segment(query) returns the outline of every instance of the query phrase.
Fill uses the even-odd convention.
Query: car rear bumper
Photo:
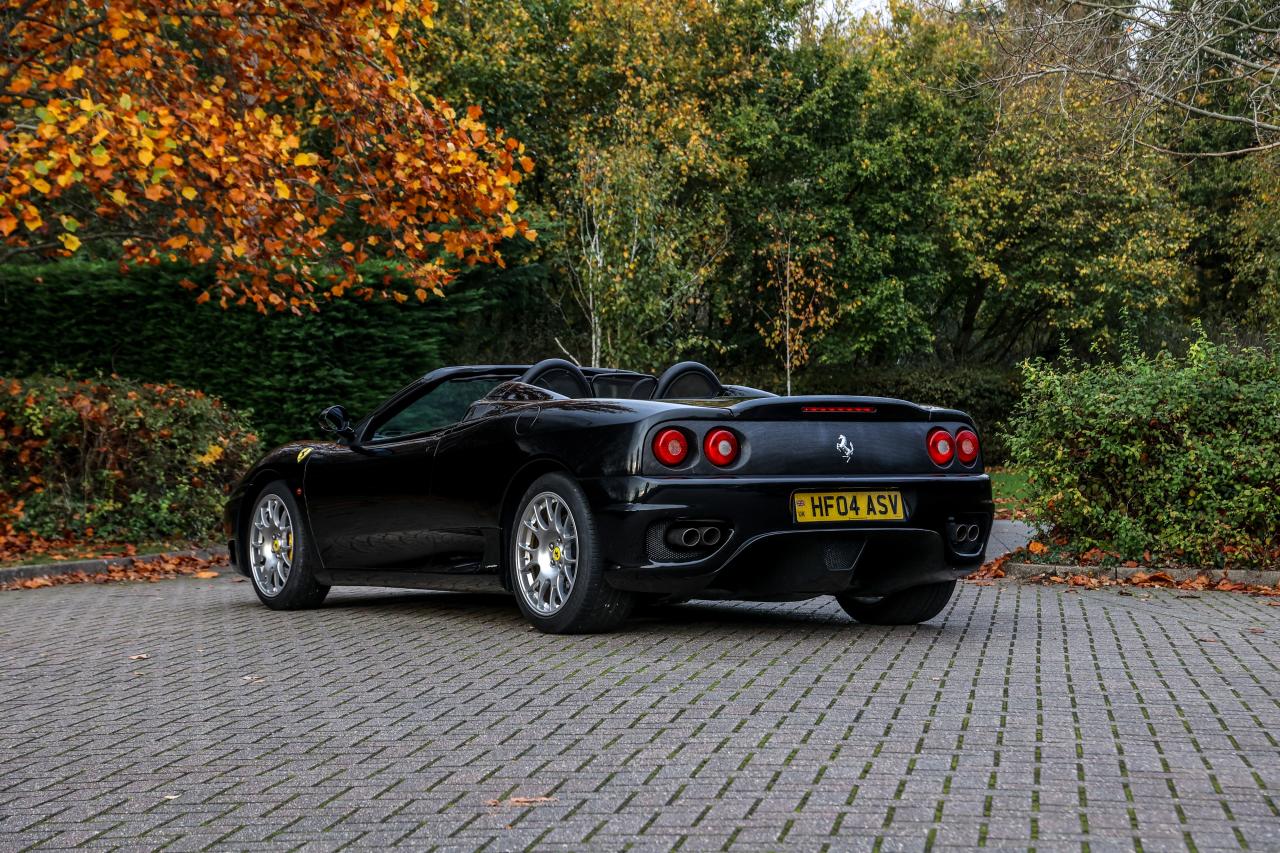
[[[897,477],[739,477],[705,478],[622,477],[587,480],[582,484],[597,512],[598,533],[610,583],[619,588],[672,596],[716,596],[770,600],[843,593],[878,597],[912,586],[962,577],[981,565],[993,515],[990,481],[986,474]],[[793,495],[799,491],[841,491],[845,490],[898,491],[906,507],[906,518],[902,521],[797,523],[792,516]],[[722,524],[725,532],[717,546],[680,555],[662,544],[665,540],[656,531],[685,522]],[[950,530],[957,520],[978,526],[978,538],[957,546]]]

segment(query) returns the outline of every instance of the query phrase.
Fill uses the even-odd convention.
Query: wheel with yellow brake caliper
[[[259,599],[271,609],[301,609],[320,605],[330,588],[317,582],[314,575],[315,558],[305,536],[302,512],[285,483],[277,481],[267,485],[256,497],[251,511],[242,523],[240,533],[241,555]]]

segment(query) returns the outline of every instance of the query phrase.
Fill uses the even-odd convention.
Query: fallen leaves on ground
[[[133,544],[117,543],[89,542],[72,538],[60,539],[48,539],[10,530],[0,530],[0,565],[14,565],[33,562],[41,558],[53,561],[132,556],[137,554],[137,546]]]
[[[1243,593],[1257,596],[1280,597],[1280,586],[1269,586],[1236,581],[1223,577],[1216,579],[1205,573],[1179,582],[1165,570],[1136,571],[1127,578],[1098,577],[1084,573],[1056,573],[1050,571],[1024,579],[1034,583],[1064,585],[1069,587],[1094,589],[1108,587],[1168,588],[1191,592],[1210,591]],[[1004,567],[1008,561],[1019,556],[1020,552],[1014,551],[988,562],[964,579],[979,585],[989,585],[995,579],[1005,578],[1007,574]],[[1041,554],[1048,546],[1033,541],[1026,550]],[[1126,563],[1125,568],[1134,568],[1137,563]],[[1269,602],[1270,606],[1280,606],[1280,602]],[[1042,545],[1039,551],[1034,548],[1038,544]],[[1188,598],[1197,596],[1178,596]]]
[[[1006,554],[986,563],[979,569],[973,573],[967,576],[966,580],[977,581],[986,581],[1007,577],[1003,567],[1011,555]]]
[[[227,565],[228,559],[220,555],[212,558],[201,558],[186,556],[166,556],[135,560],[129,565],[107,567],[103,572],[88,573],[80,571],[54,576],[24,579],[0,584],[0,590],[7,591],[33,589],[63,585],[87,583],[101,584],[125,581],[145,581],[149,582],[186,576],[205,579],[220,575],[210,567]]]
[[[492,807],[496,807],[505,805],[510,806],[529,806],[542,804],[551,802],[555,802],[556,798],[548,796],[525,797],[517,796],[503,800],[493,799],[486,801],[486,805]]]
[[[996,520],[1010,520],[1025,521],[1029,519],[1030,514],[1022,505],[1022,501],[1017,499],[996,497],[994,501],[996,506],[995,515]]]

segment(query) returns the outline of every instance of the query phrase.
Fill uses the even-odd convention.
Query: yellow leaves
[[[121,189],[117,188],[110,192],[110,197],[113,202],[119,206],[127,205],[128,201],[126,194]]]
[[[189,186],[184,186],[181,191],[183,198],[189,201],[196,199],[198,195],[198,191],[193,187]]]
[[[298,153],[294,159],[294,166],[307,167],[318,165],[320,159],[319,154],[311,153]]]
[[[128,38],[131,32],[126,28],[121,26],[116,26],[110,29],[110,36],[112,40],[118,41],[122,41]]]
[[[30,186],[42,194],[48,194],[52,188],[48,182],[42,178],[35,178],[29,182]]]
[[[278,198],[286,200],[291,199],[292,193],[288,185],[282,180],[277,177],[274,181],[275,191]]]
[[[81,242],[74,234],[66,233],[62,233],[58,238],[66,250],[70,252],[74,252],[80,248]]]
[[[82,79],[85,73],[83,68],[79,66],[71,66],[65,73],[66,78],[70,81],[76,81]]]
[[[225,454],[225,448],[220,444],[212,441],[207,447],[204,453],[196,457],[195,462],[202,467],[206,467],[215,464]]]
[[[152,151],[146,148],[144,148],[138,151],[137,156],[138,161],[144,166],[150,165],[154,158]]]

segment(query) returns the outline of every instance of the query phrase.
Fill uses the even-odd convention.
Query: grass
[[[997,467],[986,470],[991,478],[993,491],[998,517],[1021,519],[1025,518],[1030,491],[1027,474],[1016,468]]]

